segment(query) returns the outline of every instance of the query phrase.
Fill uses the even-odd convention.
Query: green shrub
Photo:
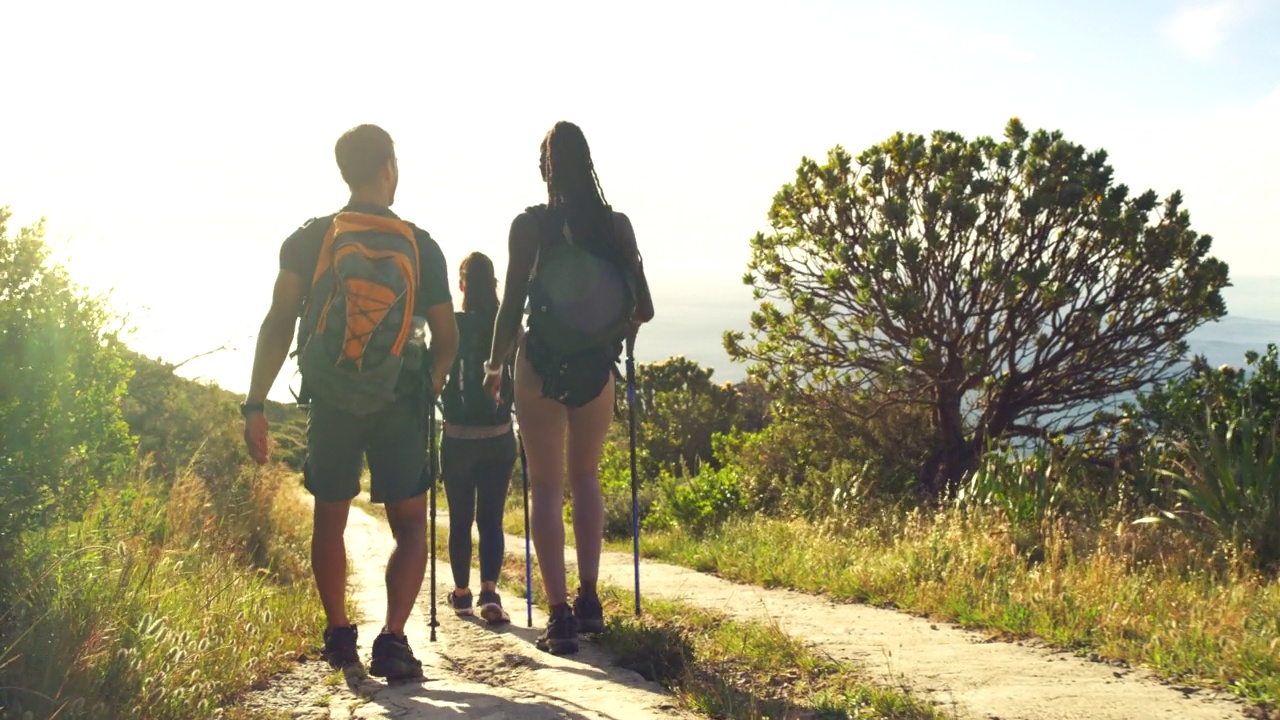
[[[848,460],[836,459],[826,468],[808,472],[805,482],[791,486],[783,496],[783,506],[789,514],[814,522],[830,519],[842,520],[852,518],[858,511],[861,504],[869,498],[873,486],[872,477],[867,473],[871,462],[866,462],[859,466]]]
[[[600,475],[604,504],[604,536],[608,539],[630,538],[632,534],[632,506],[630,460],[630,453],[628,444],[614,442],[606,444],[602,457]],[[657,492],[656,485],[639,474],[639,469],[648,465],[646,448],[637,447],[637,504],[641,521],[649,515]]]
[[[653,476],[665,472],[679,476],[696,474],[704,463],[719,467],[713,451],[713,436],[738,428],[758,429],[766,419],[768,398],[759,386],[751,383],[735,386],[731,383],[717,384],[712,382],[713,370],[681,356],[675,356],[661,362],[639,364],[636,368],[636,420],[637,442],[652,463]],[[621,415],[615,427],[618,442],[626,443],[628,429],[626,383],[616,383],[616,406]]]
[[[1175,379],[1139,396],[1135,413],[1150,434],[1174,442],[1203,440],[1206,436],[1205,412],[1209,412],[1209,421],[1212,426],[1219,426],[1238,419],[1247,408],[1259,427],[1270,428],[1280,417],[1280,358],[1275,344],[1268,344],[1264,355],[1251,351],[1245,354],[1245,368],[1225,366],[1215,369],[1209,367],[1203,358],[1195,358],[1188,372]]]
[[[73,284],[63,269],[50,264],[42,223],[23,228],[12,234],[8,230],[9,209],[0,207],[0,496],[3,500],[0,531],[0,563],[17,555],[22,533],[76,517],[92,502],[100,480],[126,469],[132,457],[128,428],[122,419],[119,402],[131,373],[114,333],[107,330],[111,317],[105,305]],[[15,574],[0,569],[0,603]]]
[[[1215,541],[1224,541],[1250,554],[1259,566],[1270,570],[1280,565],[1280,457],[1276,424],[1264,425],[1264,418],[1270,418],[1270,408],[1254,411],[1251,401],[1245,401],[1238,415],[1224,424],[1215,422],[1213,408],[1206,408],[1201,439],[1185,443],[1186,460],[1175,461],[1174,469],[1161,472],[1173,480],[1177,503],[1160,513],[1142,518],[1137,522],[1171,524]]]
[[[1037,529],[1061,508],[1063,496],[1063,478],[1070,470],[1061,459],[1055,458],[1050,449],[1041,444],[1036,446],[1030,454],[1023,455],[1014,450],[992,451],[984,455],[977,468],[957,492],[954,502],[960,507],[986,507],[1001,511],[1010,523],[1025,529]]]
[[[751,507],[738,468],[733,465],[726,465],[716,470],[705,469],[696,476],[685,478],[663,475],[659,487],[659,497],[647,526],[654,528],[682,528],[696,535],[701,535],[717,527],[728,519],[746,513]]]
[[[831,396],[821,403],[802,408],[778,403],[773,421],[759,432],[722,434],[718,439],[714,455],[720,463],[730,462],[737,465],[747,487],[753,509],[769,515],[797,514],[808,516],[824,512],[820,498],[829,496],[839,487],[859,477],[860,493],[871,493],[889,500],[906,498],[916,491],[918,468],[931,449],[932,432],[918,407],[888,406],[872,413],[872,404],[859,398]],[[871,416],[867,420],[855,416],[864,411]]]

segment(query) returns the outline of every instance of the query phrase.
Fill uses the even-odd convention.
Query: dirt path
[[[417,608],[407,624],[406,635],[424,666],[425,681],[386,685],[378,678],[352,679],[350,687],[326,685],[324,680],[333,673],[323,661],[308,662],[245,699],[244,707],[255,714],[277,713],[298,718],[422,719],[491,718],[602,720],[691,720],[696,716],[678,709],[667,690],[627,670],[615,667],[599,648],[584,642],[580,654],[567,658],[553,656],[534,648],[533,639],[547,619],[535,609],[533,629],[524,628],[524,607],[512,608],[514,623],[497,632],[477,621],[462,620],[440,606],[436,643],[429,642],[428,611],[430,583],[426,582]],[[359,650],[367,666],[371,646],[385,613],[384,573],[391,540],[385,521],[353,506],[346,533],[348,553],[351,559],[353,592],[364,619],[359,626]],[[436,562],[441,593],[447,585],[448,563]]]
[[[1148,672],[1111,666],[1033,644],[990,641],[980,634],[898,612],[863,605],[835,603],[818,596],[740,584],[677,566],[642,560],[641,594],[683,601],[739,619],[769,622],[834,658],[859,666],[885,686],[904,687],[932,702],[949,715],[986,720],[1137,720],[1141,719],[1222,720],[1245,718],[1245,704],[1228,695],[1168,685]],[[601,565],[601,582],[630,589],[634,582],[633,558],[628,554],[604,552]],[[523,554],[524,538],[508,535],[507,546]],[[568,566],[576,565],[573,548],[566,549]],[[443,511],[438,522],[448,523]]]

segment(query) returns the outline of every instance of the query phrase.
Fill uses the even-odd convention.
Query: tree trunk
[[[921,468],[919,479],[921,487],[933,502],[945,497],[952,497],[967,473],[975,466],[977,458],[976,445],[965,438],[959,394],[940,389],[938,401],[935,410],[935,421],[938,432],[938,447],[925,462]]]

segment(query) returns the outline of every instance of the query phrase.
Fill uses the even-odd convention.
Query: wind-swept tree
[[[822,165],[805,157],[795,179],[776,195],[769,217],[773,232],[755,236],[745,283],[754,286],[759,308],[752,315],[750,343],[742,332],[725,333],[725,348],[786,400],[830,407],[870,420],[881,406],[927,405],[933,417],[934,450],[921,467],[921,481],[933,493],[962,479],[990,440],[1079,432],[1098,422],[1091,409],[1100,401],[1169,377],[1187,352],[1185,337],[1197,326],[1226,314],[1220,290],[1228,284],[1226,264],[1208,255],[1212,238],[1193,231],[1178,191],[1161,202],[1152,190],[1134,197],[1124,184],[1116,184],[1104,150],[1089,151],[1056,132],[1028,131],[1013,118],[1001,142],[985,136],[969,142],[956,133],[897,134],[854,158],[837,146]]]

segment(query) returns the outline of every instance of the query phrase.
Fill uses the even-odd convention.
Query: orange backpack
[[[395,401],[402,388],[402,373],[421,370],[421,343],[416,341],[414,315],[420,261],[414,228],[402,220],[370,214],[344,211],[335,215],[324,240],[299,327],[298,363],[303,383],[302,394],[358,416],[372,413]]]

